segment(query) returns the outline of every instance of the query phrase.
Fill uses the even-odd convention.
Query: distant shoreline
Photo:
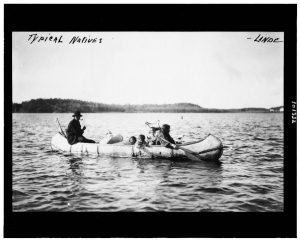
[[[59,99],[34,99],[29,101],[25,101],[20,104],[14,103],[12,105],[12,112],[15,113],[72,113],[76,110],[79,110],[83,113],[183,113],[252,113],[283,113],[283,106],[268,108],[262,108],[258,107],[248,108],[226,109],[208,108],[204,108],[198,105],[190,103],[161,104],[151,104],[133,105],[125,104],[127,105],[107,104],[99,103],[69,99]]]
[[[284,112],[253,112],[250,111],[246,112],[80,112],[83,114],[126,114],[232,114],[237,113],[248,114],[252,113],[253,114],[257,113],[258,114],[284,114]],[[68,114],[72,115],[74,113],[68,112],[11,112],[14,114]]]

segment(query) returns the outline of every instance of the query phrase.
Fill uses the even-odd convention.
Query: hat
[[[81,117],[82,116],[80,112],[81,111],[76,110],[78,111],[75,111],[73,115],[72,116],[72,117],[79,116]]]

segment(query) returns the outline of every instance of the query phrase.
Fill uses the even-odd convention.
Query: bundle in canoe
[[[138,148],[133,145],[129,145],[121,142],[113,144],[91,143],[78,143],[73,145],[69,145],[66,138],[62,134],[58,133],[51,139],[51,145],[53,150],[77,154],[88,154],[101,156],[122,157],[153,158],[168,158],[166,159],[180,158],[182,157],[191,159],[191,155],[193,156],[193,160],[202,160],[209,161],[218,160],[221,156],[223,152],[223,146],[221,142],[218,138],[211,134],[210,134],[204,139],[183,144],[179,145],[181,148],[177,150],[168,148],[158,145],[153,145],[148,147]]]

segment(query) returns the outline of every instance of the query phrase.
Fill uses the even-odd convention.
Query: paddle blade
[[[190,160],[197,161],[201,160],[197,155],[197,153],[195,153],[185,148],[181,147],[178,148],[182,150],[186,153],[185,154]]]
[[[201,159],[194,155],[187,152],[185,152],[185,154],[190,160],[195,161],[200,161]]]

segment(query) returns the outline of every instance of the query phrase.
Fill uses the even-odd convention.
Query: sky
[[[268,108],[283,105],[283,58],[284,51],[283,42],[273,43],[254,42],[259,35],[274,38],[284,41],[284,33],[270,32],[265,33],[259,32],[14,32],[12,49],[13,63],[13,77],[12,82],[13,102],[18,103],[38,98],[62,98],[75,99],[110,104],[159,104],[187,102],[197,104],[206,108],[227,108],[260,107]],[[69,43],[75,37],[95,39],[95,43]],[[54,42],[55,37],[60,38],[61,43]],[[49,39],[39,41],[40,37]],[[49,40],[52,35],[52,41]]]

